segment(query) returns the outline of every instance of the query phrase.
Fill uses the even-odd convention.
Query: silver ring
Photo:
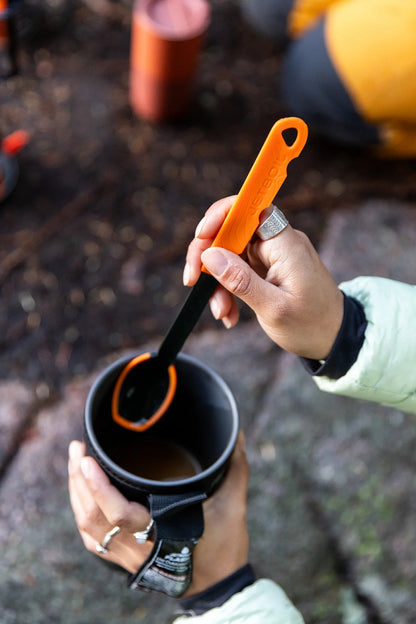
[[[264,210],[261,216],[261,222],[256,232],[260,239],[265,240],[269,240],[284,230],[289,224],[285,216],[277,207],[272,204]]]
[[[108,548],[107,548],[112,538],[120,532],[121,530],[119,526],[115,526],[111,531],[107,532],[102,542],[101,543],[97,542],[96,545],[96,551],[101,554],[106,554],[109,552]]]
[[[154,524],[154,520],[152,518],[151,520],[147,527],[142,531],[138,531],[134,533],[133,534],[138,544],[144,544],[147,540],[153,528]]]

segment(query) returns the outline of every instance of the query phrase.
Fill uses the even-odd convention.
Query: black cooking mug
[[[203,531],[202,502],[213,493],[225,475],[236,441],[239,426],[238,411],[234,397],[223,379],[211,368],[194,358],[180,353],[175,363],[178,381],[174,399],[163,417],[147,431],[137,432],[126,429],[112,420],[111,401],[115,384],[121,372],[133,356],[129,355],[115,362],[102,373],[92,387],[87,400],[85,414],[85,436],[88,454],[94,457],[117,488],[130,500],[136,501],[146,506],[154,520],[154,548],[148,560],[130,580],[130,586],[161,591],[172,596],[180,596],[191,582],[192,551]]]

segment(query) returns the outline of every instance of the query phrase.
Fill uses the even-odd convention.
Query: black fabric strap
[[[150,514],[155,521],[158,539],[163,539],[184,540],[192,538],[199,539],[203,531],[203,516],[201,503],[208,497],[205,493],[192,493],[184,495],[149,495]]]
[[[356,360],[364,341],[367,322],[364,309],[361,303],[354,298],[344,294],[344,312],[342,324],[336,339],[330,353],[327,358],[322,364],[320,361],[304,358],[300,358],[304,366],[309,373],[314,376],[325,376],[332,379],[338,379],[347,373]]]
[[[158,591],[177,598],[183,594],[189,586],[192,580],[192,552],[203,532],[204,525],[203,518],[202,501],[206,499],[206,493],[192,493],[177,495],[149,495],[150,512],[155,522],[154,535],[155,540],[151,554],[136,573],[128,575],[128,584],[131,589],[141,589],[147,591]]]
[[[250,564],[247,564],[232,574],[204,591],[179,601],[181,609],[181,615],[193,616],[202,614],[209,610],[222,605],[235,594],[241,591],[246,587],[254,583],[255,579],[254,570]]]

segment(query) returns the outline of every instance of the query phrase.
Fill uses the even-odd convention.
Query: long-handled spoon
[[[132,359],[123,370],[116,382],[112,398],[112,416],[117,423],[130,430],[143,431],[155,424],[168,408],[175,394],[177,381],[176,371],[173,364],[184,343],[194,327],[218,284],[217,280],[203,268],[200,277],[191,291],[180,312],[160,346],[157,353],[144,353]],[[237,254],[241,254],[257,229],[261,212],[270,205],[286,178],[288,164],[300,154],[306,142],[308,132],[306,124],[300,118],[292,117],[279,120],[274,124],[249,173],[236,199],[212,244],[232,251]],[[289,145],[283,136],[283,132],[292,129],[297,131],[295,140]]]

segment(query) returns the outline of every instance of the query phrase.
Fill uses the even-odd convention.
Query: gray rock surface
[[[220,328],[192,337],[185,350],[212,366],[224,377],[237,398],[252,471],[249,492],[249,522],[251,537],[251,559],[260,576],[269,576],[281,584],[303,613],[306,622],[324,624],[411,624],[416,621],[416,571],[415,554],[416,499],[415,460],[416,422],[413,417],[389,408],[320,393],[297,359],[280,351],[262,332],[254,320],[228,332]],[[31,387],[14,381],[0,384],[1,479],[0,488],[0,618],[1,624],[89,624],[106,622],[160,624],[170,621],[176,604],[158,595],[130,592],[121,573],[102,564],[84,549],[72,516],[67,493],[67,444],[82,435],[83,410],[89,387],[106,362],[101,362],[88,378],[68,384],[59,398],[43,403]],[[412,283],[416,270],[416,213],[410,205],[373,200],[355,209],[348,207],[332,215],[321,253],[338,281],[361,274],[386,276]],[[24,423],[26,434],[22,440],[18,435]],[[120,355],[110,354],[108,362]]]

